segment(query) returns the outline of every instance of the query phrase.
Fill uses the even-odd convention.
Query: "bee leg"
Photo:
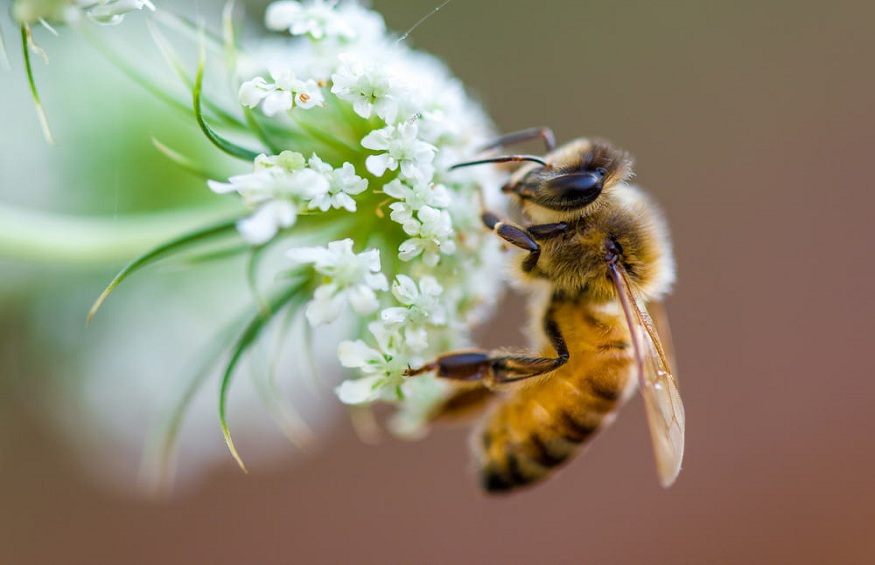
[[[493,356],[489,352],[478,350],[446,354],[418,369],[408,369],[406,376],[412,376],[428,372],[435,371],[438,377],[464,381],[483,381],[487,386],[517,381],[545,374],[558,369],[569,360],[569,351],[557,324],[553,318],[552,312],[548,311],[544,319],[544,331],[557,353],[557,357],[533,357],[518,355],[505,355]]]
[[[529,252],[522,266],[523,272],[530,272],[536,267],[541,251],[540,246],[536,240],[546,240],[564,234],[567,229],[567,224],[563,222],[548,224],[541,224],[524,228],[511,223],[502,221],[496,214],[487,211],[482,213],[481,218],[485,226],[493,231],[503,239],[513,245]]]
[[[559,223],[541,224],[528,226],[527,230],[535,240],[541,241],[553,238],[562,235],[567,231],[568,225],[564,222],[557,222]]]
[[[513,355],[493,358],[493,383],[500,384],[522,380],[551,372],[566,364],[570,357],[569,351],[564,338],[553,316],[553,309],[549,308],[546,312],[542,322],[544,332],[556,352],[556,357],[530,357]]]
[[[480,148],[480,152],[499,147],[520,143],[534,139],[539,138],[544,140],[547,152],[552,152],[555,147],[555,137],[551,128],[545,127],[535,127],[503,135],[493,140],[488,144]]]

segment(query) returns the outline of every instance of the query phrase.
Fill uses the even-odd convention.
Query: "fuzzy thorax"
[[[621,261],[629,274],[633,290],[646,301],[658,300],[668,293],[675,279],[675,268],[667,226],[660,210],[649,196],[637,187],[621,183],[611,187],[586,209],[586,213],[570,219],[567,214],[527,205],[525,211],[535,223],[567,222],[569,227],[564,235],[541,242],[541,255],[535,269],[527,274],[522,271],[521,264],[525,258],[522,253],[518,258],[519,272],[523,280],[544,279],[551,281],[554,290],[569,296],[584,296],[591,300],[602,301],[613,299],[617,294],[610,277],[605,257],[605,243],[609,238],[616,242],[622,251]]]

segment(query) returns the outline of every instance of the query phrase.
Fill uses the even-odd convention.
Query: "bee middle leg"
[[[556,357],[547,357],[516,355],[493,355],[486,351],[479,350],[451,353],[442,356],[418,369],[409,369],[406,374],[412,376],[428,372],[435,371],[438,377],[463,381],[481,381],[488,387],[493,385],[513,382],[545,374],[557,369],[566,363],[570,356],[568,347],[549,309],[543,320],[544,330],[556,352]]]
[[[512,223],[503,221],[500,217],[491,212],[486,211],[481,214],[481,219],[484,225],[510,244],[529,252],[522,266],[524,272],[529,272],[534,269],[540,256],[541,248],[538,242],[564,234],[567,229],[567,224],[563,222],[533,225],[525,228]]]

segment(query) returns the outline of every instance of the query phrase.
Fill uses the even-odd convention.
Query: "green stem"
[[[0,204],[0,258],[39,263],[78,265],[95,265],[125,261],[172,238],[215,221],[229,218],[235,210],[226,206],[183,210],[165,211],[109,217],[97,216],[74,216],[29,210]]]
[[[28,47],[34,44],[31,35],[30,27],[26,24],[22,24],[20,28],[21,32],[22,48],[25,67],[32,96],[40,124],[45,138],[48,143],[54,145],[55,141],[48,124],[48,120],[43,107],[37,90],[32,68],[30,54]]]

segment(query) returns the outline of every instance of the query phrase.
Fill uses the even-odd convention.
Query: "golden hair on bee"
[[[483,210],[482,223],[511,246],[523,251],[516,259],[516,275],[530,295],[531,351],[465,351],[448,353],[408,374],[431,372],[462,385],[435,416],[489,407],[472,440],[483,487],[489,492],[506,492],[541,481],[609,423],[637,385],[644,398],[660,482],[667,487],[676,479],[683,455],[685,418],[675,379],[667,322],[660,301],[674,282],[674,264],[667,227],[656,205],[643,191],[627,183],[633,174],[630,155],[601,140],[578,139],[555,149],[552,131],[542,127],[507,135],[488,145],[488,149],[541,137],[549,150],[543,158],[530,155],[507,155],[460,163],[453,168],[491,163],[524,162],[501,190],[515,200],[528,223],[520,226]]]

